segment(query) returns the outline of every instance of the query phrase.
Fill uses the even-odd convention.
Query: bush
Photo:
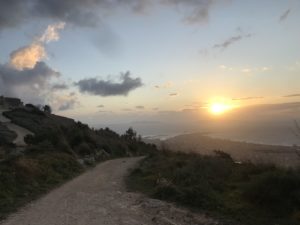
[[[259,224],[270,225],[277,224],[279,225],[300,224],[300,171],[292,171],[275,167],[270,165],[255,165],[251,163],[236,164],[228,154],[220,152],[213,156],[204,156],[193,154],[178,153],[167,151],[163,151],[154,153],[144,160],[138,168],[133,171],[127,180],[127,184],[130,189],[136,191],[140,191],[152,197],[170,201],[195,209],[205,210],[214,215],[227,218],[229,221],[234,220],[240,221],[244,224],[249,224],[254,225]]]
[[[300,173],[293,171],[275,170],[273,171],[269,171],[252,177],[250,181],[246,184],[243,193],[247,200],[253,204],[257,206],[262,206],[266,209],[271,211],[275,211],[279,215],[291,213],[294,210],[300,207]]]
[[[82,170],[81,166],[74,157],[64,153],[45,152],[42,154],[38,154],[27,156],[22,156],[11,158],[0,164],[0,219],[5,217],[9,213],[13,211],[18,207],[29,201],[34,199],[49,190],[67,180],[79,174]]]
[[[94,152],[86,142],[82,142],[84,143],[78,144],[80,145],[76,147],[75,150],[80,156],[83,156],[90,155]]]

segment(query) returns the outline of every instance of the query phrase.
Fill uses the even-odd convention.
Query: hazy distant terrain
[[[235,160],[240,161],[250,160],[254,162],[263,163],[273,163],[278,165],[287,166],[295,166],[299,165],[300,157],[296,153],[295,147],[273,145],[269,145],[255,144],[246,142],[230,141],[230,140],[214,138],[206,136],[201,133],[190,134],[180,135],[166,140],[159,143],[164,147],[174,151],[194,152],[202,154],[211,154],[215,150],[219,150],[224,151],[232,155]],[[157,145],[158,141],[157,139],[156,143]]]
[[[151,121],[144,121],[115,124],[100,124],[95,127],[102,127],[106,126],[111,128],[119,133],[124,133],[128,127],[132,127],[145,138],[150,139],[159,139],[163,140],[183,134],[196,133],[200,132],[208,134],[210,136],[225,139],[255,143],[273,145],[279,145],[292,146],[295,144],[300,145],[300,138],[294,134],[295,126],[293,120],[279,121],[201,121],[185,122],[178,120],[177,122]]]

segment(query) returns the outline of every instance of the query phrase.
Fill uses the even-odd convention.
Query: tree
[[[124,136],[126,139],[132,140],[136,140],[137,135],[136,131],[132,130],[134,129],[130,127],[125,133]]]
[[[43,108],[44,112],[51,114],[52,110],[50,106],[49,105],[45,105]]]

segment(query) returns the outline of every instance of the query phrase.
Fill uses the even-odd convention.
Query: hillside
[[[203,213],[223,222],[217,224],[232,225],[236,224],[243,225],[300,225],[300,197],[299,193],[300,183],[300,172],[299,168],[293,170],[265,164],[254,164],[250,162],[236,163],[229,154],[217,150],[214,154],[209,155],[191,154],[164,150],[153,154],[143,160],[138,168],[134,169],[127,180],[127,185],[131,191],[139,191],[153,198],[172,202],[188,208],[194,212]]]
[[[18,212],[12,215],[6,220],[0,222],[1,225],[22,225],[26,224],[35,225],[76,225],[139,225],[143,224],[148,225],[169,225],[173,224],[188,225],[217,225],[217,222],[203,214],[195,214],[186,209],[180,208],[172,204],[157,200],[148,198],[144,195],[127,191],[123,180],[143,157],[132,157],[111,160],[107,160],[44,196]]]
[[[84,124],[77,122],[72,119],[58,116],[42,111],[36,107],[31,106],[30,108],[21,107],[2,113],[14,124],[27,129],[34,134],[25,136],[26,147],[18,147],[13,142],[16,137],[15,133],[10,131],[6,126],[0,123],[1,140],[0,147],[0,218],[4,217],[9,213],[21,206],[51,189],[63,183],[101,161],[118,157],[145,155],[150,151],[156,150],[153,145],[143,143],[131,128],[123,135],[118,134],[108,128],[95,130]]]
[[[201,133],[195,133],[191,134],[180,135],[160,142],[155,141],[157,145],[174,151],[180,151],[192,153],[205,154],[213,154],[214,150],[220,150],[230,154],[236,161],[242,161],[249,160],[256,163],[271,163],[282,166],[287,167],[295,167],[299,166],[299,157],[294,147],[283,146],[273,145],[269,145],[257,144],[245,142],[234,141],[210,137]]]

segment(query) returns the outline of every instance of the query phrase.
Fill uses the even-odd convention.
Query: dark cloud
[[[265,97],[259,96],[253,96],[255,97],[250,97],[236,98],[231,99],[234,101],[238,101],[251,100],[259,99],[263,99]]]
[[[81,80],[75,83],[75,85],[79,87],[80,92],[95,95],[106,97],[107,96],[117,96],[121,95],[126,96],[128,95],[130,91],[134,90],[142,86],[142,82],[140,78],[131,78],[130,76],[130,72],[126,72],[125,74],[121,74],[120,79],[121,83],[116,83],[110,80],[99,80],[96,78],[89,78]]]
[[[300,94],[293,94],[284,96],[282,97],[300,97]]]
[[[93,26],[97,24],[99,20],[96,10],[99,6],[105,7],[105,4],[109,5],[109,1],[101,0],[87,0],[85,1],[79,0],[16,0],[0,0],[0,28],[13,27],[25,22],[29,19],[40,18],[59,20],[70,22],[77,25],[84,26]]]
[[[63,83],[56,83],[58,84],[53,84],[51,88],[51,89],[55,91],[56,90],[67,90],[69,88],[67,84]]]
[[[17,0],[0,0],[0,28],[13,27],[17,26],[29,20],[30,19],[41,18],[59,20],[70,22],[77,25],[84,26],[93,26],[97,24],[99,19],[95,9],[109,1],[93,0],[88,0],[84,1],[80,0]]]
[[[178,9],[183,10],[184,14],[185,14],[184,21],[190,24],[200,23],[205,22],[209,19],[210,9],[217,3],[224,2],[226,1],[206,0],[163,0],[162,3],[166,5],[174,6]]]
[[[141,109],[139,110],[145,109],[145,107],[140,105],[135,107],[137,108],[135,109]]]
[[[291,11],[291,9],[286,10],[281,16],[280,15],[279,22],[282,22],[287,19]]]
[[[99,108],[104,108],[104,105],[101,104],[101,105],[96,106]]]
[[[174,97],[178,96],[178,93],[170,93],[169,95],[170,97]]]
[[[252,37],[252,34],[244,34],[246,35],[238,34],[240,35],[233,36],[224,41],[224,42],[217,44],[214,45],[213,48],[218,49],[224,50],[235,43],[242,40],[246,38],[248,38]]]
[[[43,62],[39,62],[31,69],[18,70],[11,67],[6,64],[4,65],[0,64],[0,92],[2,95],[18,97],[22,98],[25,101],[29,101],[39,103],[43,103],[42,99],[44,98],[43,95],[45,95],[47,90],[48,90],[50,85],[49,82],[52,78],[56,78],[60,76],[59,72],[55,71],[49,67]]]
[[[24,0],[12,0],[8,1],[4,0],[0,0],[0,29],[10,27],[14,27],[23,22],[26,22],[22,20],[24,20],[25,14],[28,14],[26,8],[27,10],[28,1]]]
[[[80,26],[95,26],[101,21],[100,18],[101,14],[114,11],[117,8],[125,8],[139,14],[149,10],[153,5],[161,5],[175,7],[183,12],[185,21],[189,23],[198,23],[208,20],[211,8],[216,4],[222,2],[226,2],[226,0],[218,0],[220,1],[212,0],[113,0],[115,1],[107,0],[58,0],[0,0],[0,29],[11,27],[15,27],[30,20],[38,18],[50,19],[64,21]]]

